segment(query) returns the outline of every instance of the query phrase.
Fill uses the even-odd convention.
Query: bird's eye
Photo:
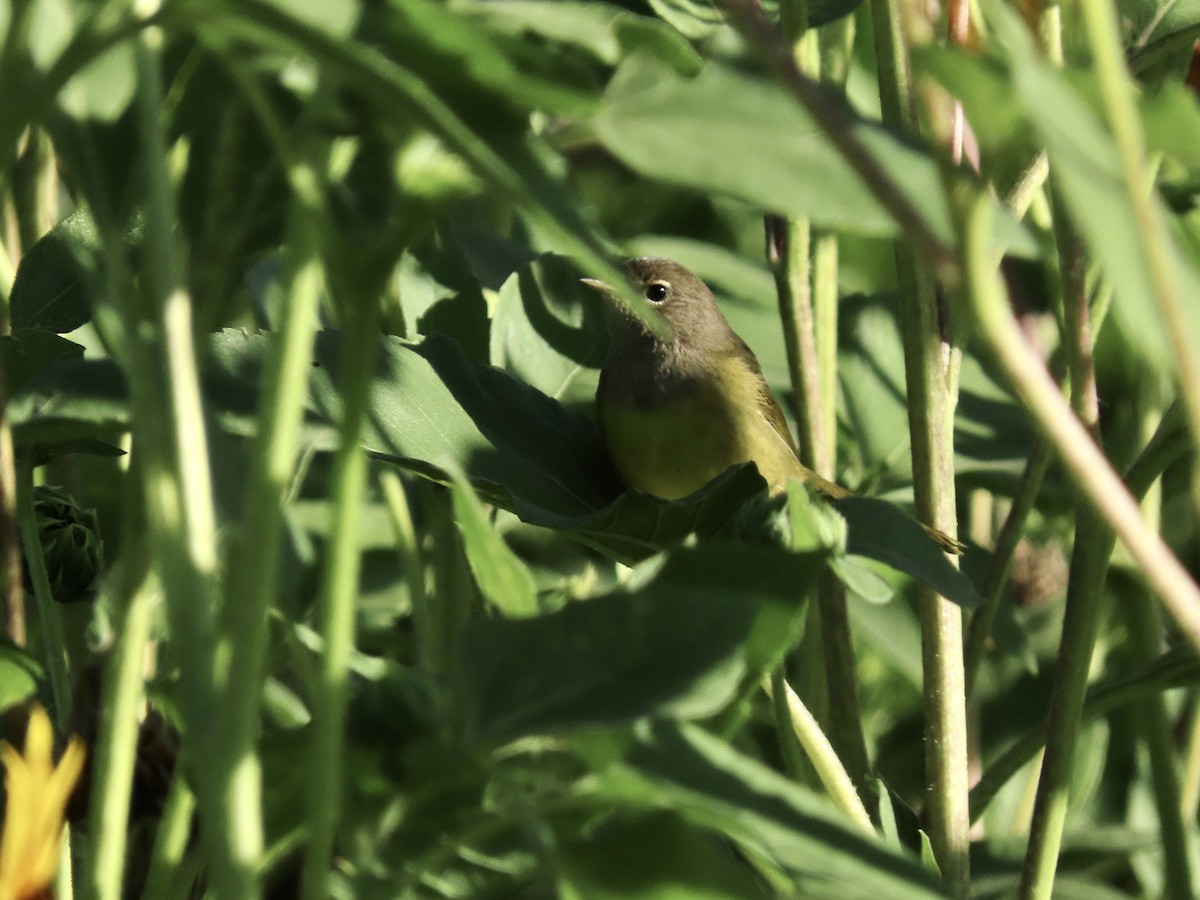
[[[645,297],[652,302],[657,303],[662,301],[666,298],[668,291],[668,286],[661,282],[656,282],[646,287]]]

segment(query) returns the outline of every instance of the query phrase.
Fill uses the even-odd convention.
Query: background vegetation
[[[1191,450],[1200,428],[1200,110],[1185,80],[1200,22],[1195,0],[910,2],[837,0],[600,2],[377,0],[0,1],[0,355],[0,538],[8,641],[0,650],[0,703],[16,736],[33,697],[49,708],[59,736],[82,733],[90,756],[57,886],[58,897],[669,897],[1193,896],[1200,790],[1200,594],[1194,580],[1200,488]],[[862,496],[832,509],[798,489],[769,504],[753,467],[733,469],[695,496],[670,504],[621,488],[600,446],[590,407],[605,341],[601,312],[577,277],[617,278],[613,260],[643,252],[676,257],[708,280],[794,418],[806,462]],[[897,507],[965,541],[953,566]]]

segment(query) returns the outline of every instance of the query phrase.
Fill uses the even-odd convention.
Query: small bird
[[[772,494],[783,490],[789,477],[797,477],[819,492],[836,499],[849,493],[801,464],[783,414],[752,351],[730,327],[705,283],[681,264],[661,256],[627,260],[624,266],[635,292],[664,319],[669,331],[659,338],[624,305],[610,286],[592,278],[582,282],[605,295],[611,342],[602,370],[596,397],[600,430],[617,470],[629,485],[665,499],[676,499],[691,494],[732,465],[753,460]]]

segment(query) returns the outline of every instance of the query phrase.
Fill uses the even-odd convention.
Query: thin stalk
[[[419,650],[433,646],[431,598],[425,587],[425,564],[404,483],[399,474],[391,469],[380,467],[377,478],[395,534],[397,550],[405,583],[408,589],[417,646]],[[429,665],[429,661],[418,657],[418,664],[432,671],[438,671]]]
[[[339,428],[339,444],[333,464],[332,487],[333,516],[332,537],[319,605],[319,628],[324,644],[314,695],[310,759],[312,788],[308,810],[308,844],[302,875],[302,896],[308,900],[322,900],[329,896],[328,878],[343,785],[342,756],[350,656],[354,648],[355,610],[360,563],[359,522],[364,496],[367,461],[359,439],[367,411],[371,377],[375,360],[376,320],[373,298],[357,298],[368,301],[349,311],[346,329],[342,337],[340,391],[344,408]]]
[[[1079,503],[1060,645],[1047,718],[1047,739],[1020,887],[1020,897],[1048,899],[1052,893],[1069,802],[1069,793],[1091,662],[1098,633],[1100,599],[1115,541],[1111,532],[1092,508]],[[1070,378],[1072,411],[1094,441],[1099,436],[1099,409],[1093,360],[1093,339],[1084,274],[1084,258],[1081,240],[1069,225],[1062,204],[1055,202],[1054,217],[1062,283],[1064,328],[1063,343]]]
[[[180,896],[179,892],[170,890],[183,868],[195,805],[195,798],[183,779],[174,778],[171,783],[161,820],[158,826],[143,895],[148,900],[160,898]]]
[[[25,599],[21,565],[21,544],[18,525],[17,466],[11,425],[7,413],[8,392],[4,366],[4,348],[0,343],[0,573],[0,592],[3,596],[4,621],[6,634],[17,646],[25,647],[27,637]]]
[[[49,678],[55,724],[60,735],[66,733],[70,715],[72,693],[65,642],[62,631],[60,612],[53,598],[35,513],[33,492],[34,486],[33,466],[28,457],[18,461],[17,480],[17,519],[26,562],[33,588],[38,629],[43,642],[43,654]]]
[[[984,603],[971,615],[964,654],[966,694],[969,700],[973,695],[978,676],[986,651],[987,642],[1009,578],[1015,552],[1045,476],[1053,459],[1049,443],[1042,438],[1038,438],[1020,479],[1011,506],[995,542],[982,591]]]
[[[1200,708],[1193,691],[1191,714],[1188,728],[1187,745],[1184,757],[1184,769],[1179,799],[1180,813],[1185,822],[1192,824],[1196,822],[1198,807],[1200,803]]]
[[[834,804],[849,816],[852,821],[866,833],[874,835],[875,829],[870,816],[863,805],[855,786],[829,741],[821,731],[819,725],[797,695],[780,675],[777,680],[764,679],[763,687],[774,702],[778,702],[779,690],[783,691],[786,702],[786,710],[792,732],[815,769],[821,782]]]
[[[926,778],[928,794],[926,820],[935,855],[947,886],[954,896],[966,896],[970,890],[968,779],[968,735],[963,662],[961,609],[923,586],[918,594],[922,636],[923,687],[925,718]],[[903,306],[902,321],[915,499],[918,520],[953,537],[956,532],[952,423],[957,381],[956,351],[942,335],[948,334],[931,271],[919,264],[906,243],[897,241],[896,254]],[[895,126],[915,128],[909,63],[896,2],[892,0],[872,4],[883,118]]]
[[[1159,823],[1159,833],[1163,851],[1165,890],[1163,896],[1181,900],[1194,897],[1187,831],[1180,809],[1181,786],[1176,753],[1173,745],[1172,726],[1162,694],[1156,693],[1133,709],[1147,749],[1149,768]],[[1130,596],[1121,597],[1121,606],[1124,612],[1137,660],[1146,663],[1153,661],[1161,651],[1162,624],[1160,611],[1137,585],[1126,588]]]
[[[144,583],[137,586],[138,574],[130,572],[117,579],[116,591],[129,591],[132,595],[123,607],[117,640],[106,662],[98,739],[94,748],[93,771],[99,774],[94,780],[88,828],[94,840],[86,878],[81,880],[85,895],[100,900],[119,900],[122,894],[130,799],[137,753],[140,709],[144,699],[143,669],[146,649],[150,639],[154,609],[160,599],[157,590]],[[138,565],[126,560],[126,565]]]
[[[223,605],[215,671],[224,719],[222,745],[216,749],[214,764],[229,787],[226,825],[248,868],[257,871],[263,852],[261,765],[255,749],[260,727],[261,687],[266,672],[270,635],[268,614],[278,592],[284,514],[291,479],[295,470],[323,279],[320,254],[322,198],[319,175],[309,164],[289,159],[286,136],[265,104],[259,104],[263,122],[285,162],[293,200],[288,244],[287,302],[283,310],[282,329],[269,353],[257,419],[260,424],[251,452],[251,473],[237,542],[233,547],[224,596],[236,599]],[[257,91],[249,90],[245,94],[257,100]]]
[[[1200,360],[1192,338],[1194,321],[1188,310],[1191,301],[1177,270],[1178,263],[1172,253],[1174,246],[1154,190],[1132,80],[1127,69],[1115,4],[1107,2],[1079,3],[1079,12],[1088,36],[1094,69],[1134,210],[1133,232],[1148,265],[1155,299],[1161,311],[1179,372],[1180,390],[1189,418],[1194,440],[1200,441]],[[1192,492],[1195,512],[1200,517],[1200,466],[1193,471]]]
[[[820,394],[814,316],[811,292],[810,267],[810,227],[807,219],[768,216],[765,222],[767,260],[775,281],[790,378],[795,399],[794,411],[797,421],[801,461],[816,471],[815,458],[817,446],[825,443],[820,431]]]

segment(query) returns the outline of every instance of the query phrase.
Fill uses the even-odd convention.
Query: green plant
[[[6,327],[0,342],[0,552],[9,638],[0,656],[0,707],[41,696],[60,731],[93,727],[91,783],[57,890],[87,896],[529,896],[600,897],[1192,895],[1200,777],[1200,719],[1194,714],[1200,598],[1192,573],[1200,483],[1190,450],[1200,429],[1196,352],[1200,303],[1200,108],[1183,80],[1200,27],[1200,5],[1185,0],[948,4],[941,18],[906,0],[558,2],[195,0],[138,2],[0,1],[0,291]],[[734,468],[692,497],[671,503],[621,488],[601,445],[590,410],[605,339],[602,310],[579,276],[617,281],[620,255],[671,255],[708,280],[794,417],[806,463],[861,495],[829,506],[798,489],[768,501],[753,467]],[[945,557],[899,506],[969,545],[959,561]],[[52,604],[66,580],[97,597],[80,607]],[[138,726],[146,699],[171,723],[166,733]],[[47,533],[46,484],[71,535]]]

